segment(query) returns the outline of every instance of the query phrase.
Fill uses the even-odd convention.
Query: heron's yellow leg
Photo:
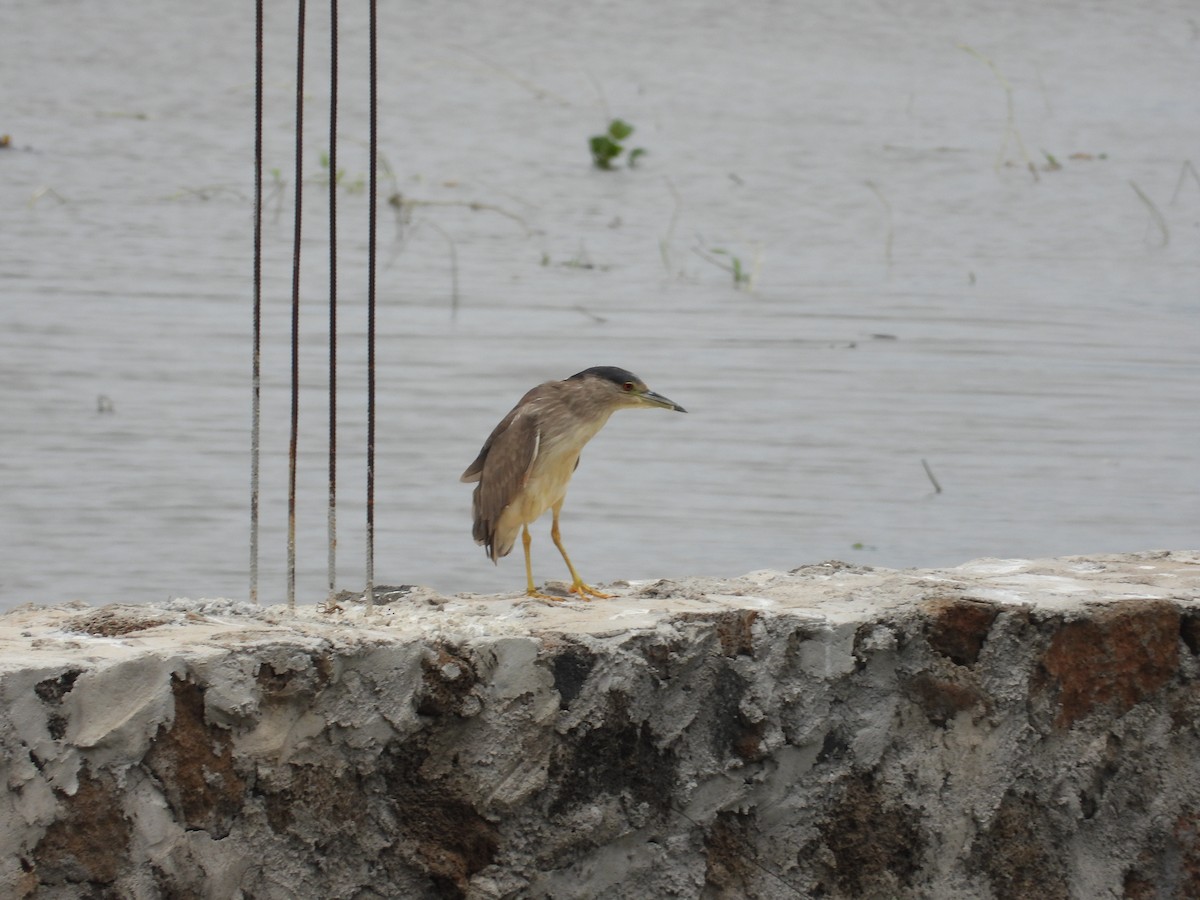
[[[522,539],[524,551],[525,563],[527,578],[527,596],[533,598],[556,601],[560,601],[564,598],[550,596],[537,591],[533,580],[530,549],[531,543],[531,538],[527,524],[523,526]]]
[[[572,576],[572,582],[569,591],[578,594],[584,599],[591,597],[610,599],[613,595],[606,594],[584,583],[582,579],[574,567],[561,541],[559,526],[559,514],[560,506],[553,507],[553,519],[551,533],[552,539],[562,556]]]

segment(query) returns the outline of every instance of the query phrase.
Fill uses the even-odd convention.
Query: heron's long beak
[[[647,390],[639,396],[648,405],[655,406],[684,413],[688,411],[664,396],[651,390]]]

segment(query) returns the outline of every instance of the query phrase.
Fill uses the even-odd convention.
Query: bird
[[[545,382],[529,390],[492,431],[476,458],[461,475],[461,482],[476,484],[473,495],[473,537],[494,563],[510,553],[519,533],[523,543],[527,583],[526,596],[559,601],[538,591],[533,581],[529,526],[548,509],[553,513],[551,537],[563,558],[573,580],[568,590],[582,599],[611,597],[584,582],[572,563],[560,538],[559,517],[570,481],[579,463],[581,451],[618,409],[659,408],[687,413],[681,405],[649,389],[643,380],[624,368],[597,365],[562,380]]]

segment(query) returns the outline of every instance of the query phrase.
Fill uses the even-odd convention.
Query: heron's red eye
[[[622,387],[623,392],[633,392],[635,385],[631,382],[625,382]]]

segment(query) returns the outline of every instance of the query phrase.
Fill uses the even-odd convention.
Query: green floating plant
[[[634,131],[634,127],[621,119],[612,119],[606,133],[591,137],[589,143],[594,166],[599,169],[609,171],[615,168],[614,162],[626,151],[624,143]],[[642,147],[630,148],[625,162],[630,168],[635,167],[639,158],[647,152]]]

